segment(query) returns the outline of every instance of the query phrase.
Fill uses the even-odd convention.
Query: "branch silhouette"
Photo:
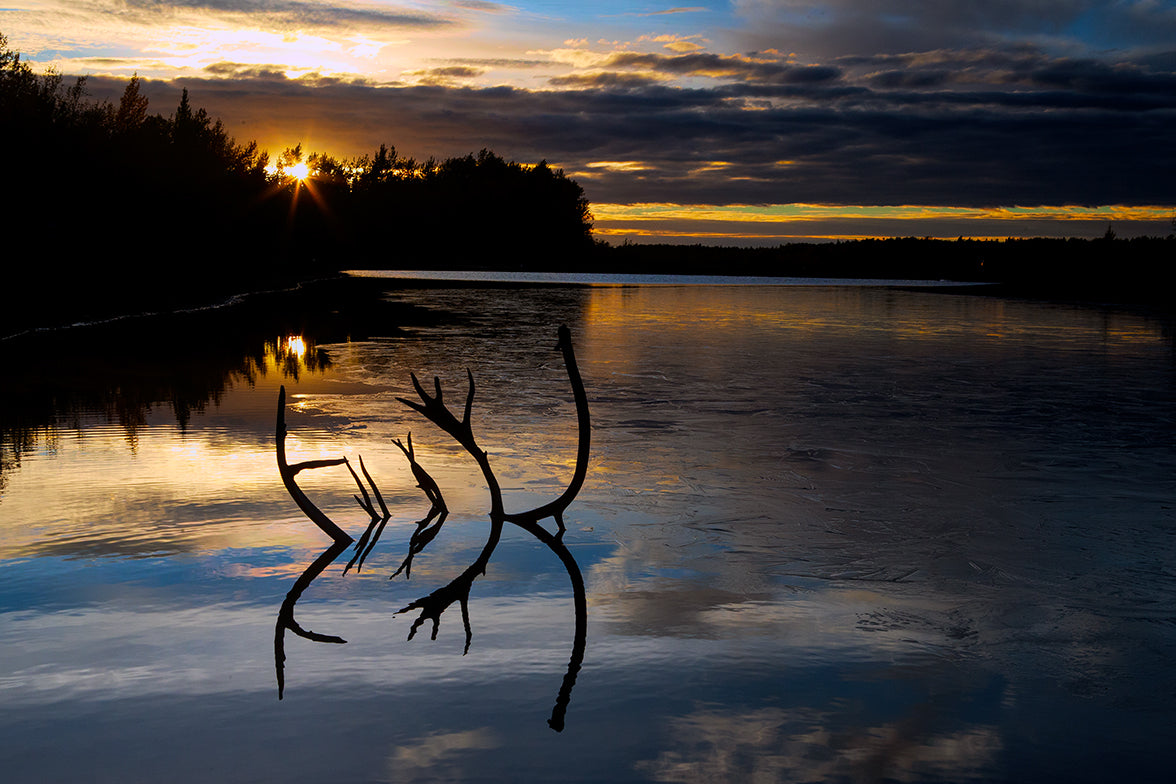
[[[298,624],[294,616],[294,607],[304,590],[332,563],[346,550],[348,542],[334,542],[300,575],[282,603],[275,628],[274,650],[279,701],[284,697],[284,666],[286,658],[284,648],[284,633],[288,629],[298,636],[317,642],[345,644],[346,640],[337,636],[320,634],[303,628]]]

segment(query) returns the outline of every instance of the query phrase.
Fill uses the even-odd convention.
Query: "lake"
[[[1040,782],[1169,781],[1176,706],[1176,355],[1171,321],[1128,310],[874,286],[538,285],[345,279],[252,298],[218,310],[97,325],[6,340],[0,483],[0,762],[6,782],[556,782]],[[566,324],[591,413],[591,461],[559,542],[509,522],[468,590],[469,650],[459,600],[407,639],[420,610],[398,611],[448,585],[488,550],[490,497],[476,461],[455,439],[397,398],[418,401],[412,373],[462,420],[469,373],[476,385],[468,419],[512,513],[545,505],[568,487],[577,461],[577,410],[557,333]],[[327,461],[297,474],[297,484],[330,520],[357,540],[372,521],[347,466],[366,468],[390,514],[359,572],[295,503],[277,471],[275,426],[282,386],[289,462]],[[411,434],[415,460],[445,497],[445,523],[395,578],[431,505],[400,446]],[[318,640],[276,625],[284,606]],[[586,612],[579,619],[573,570],[582,575]]]

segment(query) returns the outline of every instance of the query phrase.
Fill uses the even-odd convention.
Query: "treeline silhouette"
[[[87,99],[84,77],[70,83],[54,70],[38,75],[0,36],[0,144],[8,152],[0,208],[6,229],[5,272],[22,280],[23,297],[11,296],[0,322],[0,334],[10,334],[13,326],[84,320],[111,314],[207,303],[210,297],[354,266],[409,267],[482,265],[506,252],[520,264],[539,255],[584,253],[592,247],[590,206],[578,184],[544,162],[532,167],[506,161],[489,151],[442,161],[404,159],[390,145],[360,159],[345,161],[291,147],[272,159],[253,142],[240,144],[206,110],[194,107],[185,89],[171,115],[152,114],[138,75],[130,80],[118,104]],[[300,179],[302,165],[312,172],[310,179]]]
[[[746,275],[813,278],[980,282],[995,284],[981,293],[1118,302],[1176,305],[1171,287],[1160,284],[1176,265],[1176,236],[1117,239],[1110,228],[1102,238],[1042,238],[991,240],[963,239],[949,240],[909,237],[818,243],[798,243],[756,248],[628,243],[602,250],[595,259],[596,270],[653,274]]]

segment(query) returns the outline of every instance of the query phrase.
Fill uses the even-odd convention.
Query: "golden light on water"
[[[303,336],[288,336],[282,340],[282,351],[287,352],[301,359],[305,357],[307,351],[307,347]]]

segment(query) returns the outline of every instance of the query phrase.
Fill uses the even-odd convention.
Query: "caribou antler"
[[[347,641],[337,636],[321,634],[302,628],[295,619],[294,608],[303,591],[353,542],[353,538],[340,528],[310,500],[297,484],[295,477],[301,471],[346,464],[351,468],[346,458],[308,461],[290,465],[286,460],[285,442],[287,431],[284,414],[286,392],[283,384],[279,392],[276,429],[276,450],[279,473],[291,497],[306,516],[333,539],[333,544],[318,557],[298,578],[283,602],[276,621],[274,647],[279,701],[284,695],[284,634],[287,629],[304,638],[319,642],[342,644]]]
[[[304,470],[348,464],[346,458],[327,460],[306,461],[292,465],[288,464],[286,459],[285,442],[287,431],[284,415],[286,395],[284,385],[279,390],[276,433],[277,441],[276,450],[279,473],[288,492],[305,515],[336,542],[350,543],[354,540],[311,502],[295,481],[295,475]]]
[[[325,551],[302,573],[288,593],[280,608],[275,628],[274,652],[279,701],[284,697],[284,665],[286,658],[284,651],[284,633],[287,628],[298,636],[317,642],[345,644],[346,640],[337,636],[320,634],[303,628],[295,621],[294,608],[303,591],[318,577],[325,568],[333,562],[346,550],[348,542],[336,541]]]
[[[558,499],[526,512],[504,514],[504,519],[531,531],[527,524],[536,524],[541,520],[551,516],[558,526],[557,540],[561,538],[566,529],[563,520],[563,513],[579,492],[586,476],[590,451],[591,425],[586,393],[577,365],[571,341],[570,330],[565,326],[561,326],[558,331],[557,349],[561,350],[573,392],[577,412],[578,430],[578,443],[576,465],[572,480]]]

